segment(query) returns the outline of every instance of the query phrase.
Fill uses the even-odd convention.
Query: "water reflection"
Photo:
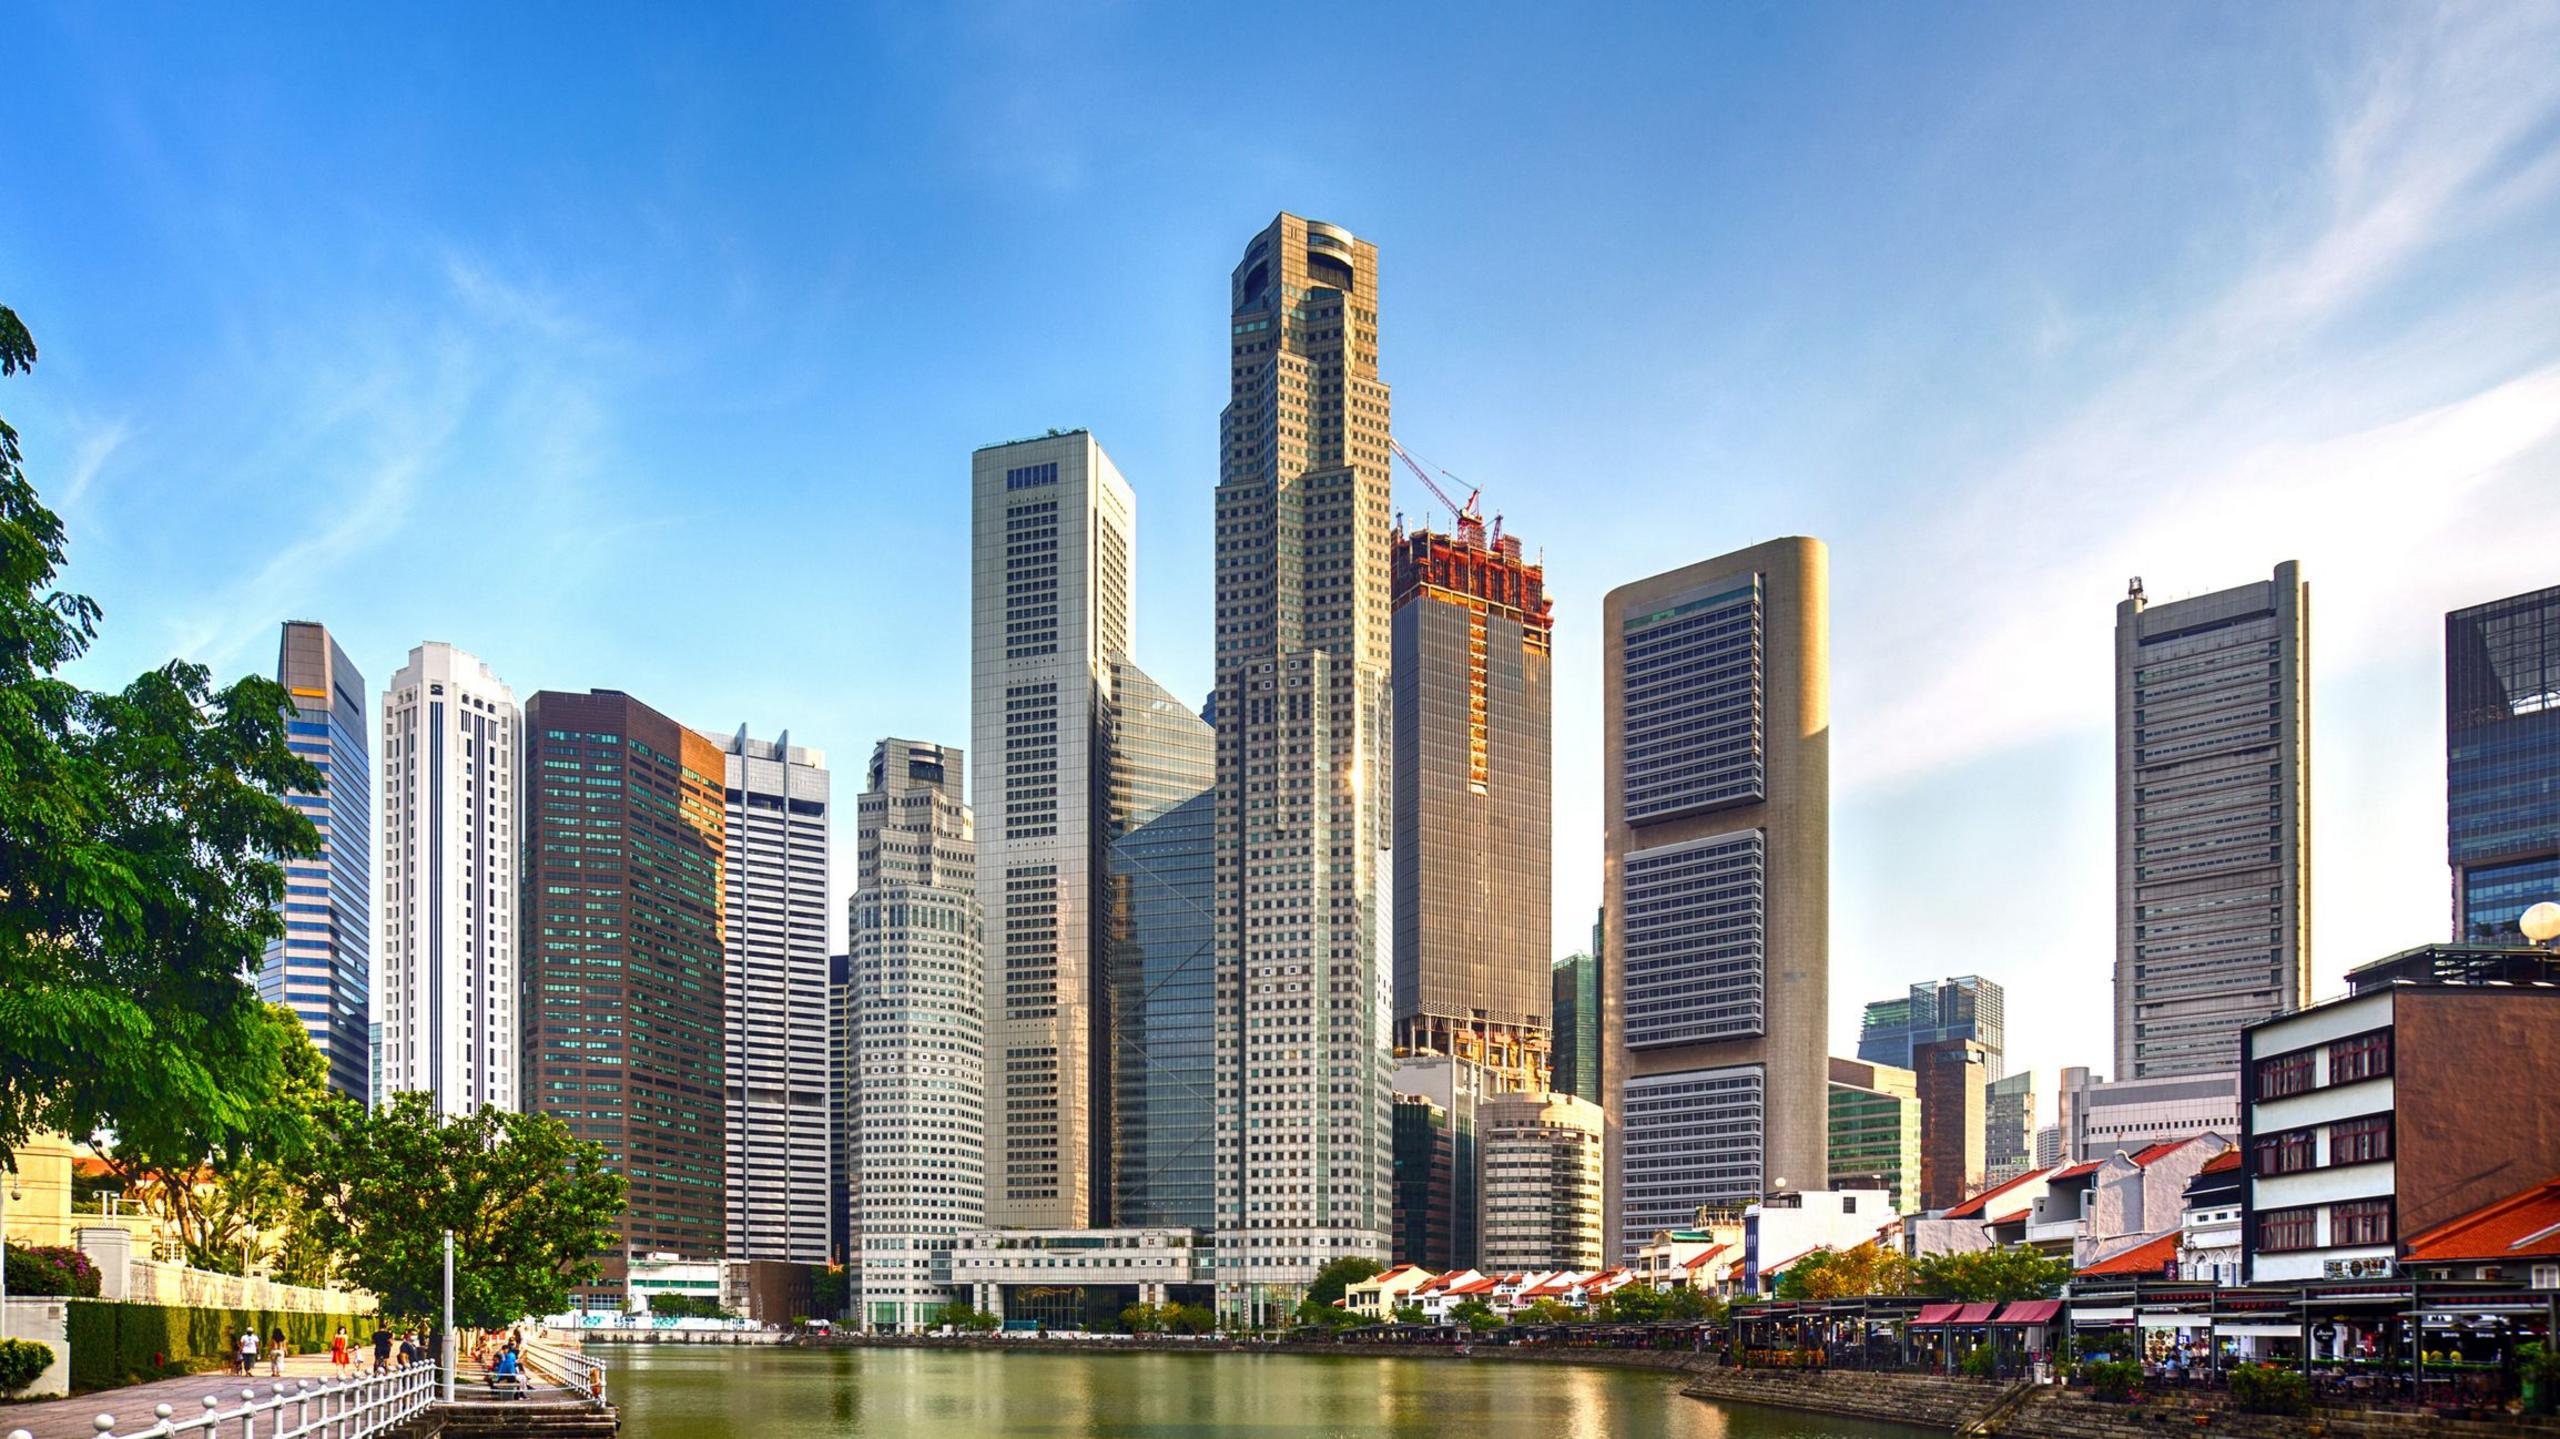
[[[1652,1372],[1484,1360],[1243,1355],[993,1353],[908,1350],[803,1351],[643,1347],[604,1351],[630,1439],[1012,1439],[1171,1439],[1175,1436],[1383,1436],[1400,1439],[1909,1439],[1928,1431],[1764,1410],[1727,1410],[1678,1395],[1667,1376]]]

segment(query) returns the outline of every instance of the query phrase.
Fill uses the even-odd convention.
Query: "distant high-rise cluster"
[[[836,811],[825,753],[743,727],[694,729],[619,690],[515,692],[476,656],[436,641],[412,649],[367,726],[364,680],[326,626],[287,623],[278,656],[290,744],[322,781],[288,801],[314,823],[321,849],[290,864],[259,992],[298,1013],[342,1093],[550,1114],[625,1177],[630,1205],[585,1305],[634,1308],[689,1286],[793,1319],[819,1305],[818,1272],[862,1329],[919,1333],[971,1302],[1023,1327],[1114,1325],[1125,1303],[1210,1303],[1230,1326],[1300,1323],[1318,1271],[1346,1256],[1402,1265],[1344,1304],[1376,1318],[1425,1300],[1425,1271],[1549,1274],[1557,1298],[1632,1280],[1769,1290],[1792,1256],[1861,1244],[2036,1244],[2154,1274],[2152,1245],[2231,1251],[2164,1261],[2192,1273],[2236,1274],[2250,1224],[2296,1246],[2268,1272],[2379,1275],[2393,1255],[2389,1114],[2330,1112],[2328,1091],[2385,1097],[2393,1044],[2456,1053],[2459,1015],[2512,1016],[2500,994],[2546,994],[2558,967],[2510,935],[2532,903],[2560,897],[2560,587],[2445,616],[2447,836],[2453,939],[2359,969],[2349,1003],[2390,1030],[2338,1034],[2308,1003],[2309,593],[2290,561],[2262,582],[2154,605],[2137,582],[2116,613],[2115,1077],[2012,1068],[2003,984],[1976,973],[1913,982],[1864,1007],[1854,1060],[1829,1056],[1829,557],[1818,539],[1776,539],[1611,588],[1599,615],[1602,898],[1587,951],[1553,959],[1555,628],[1545,556],[1452,496],[1394,439],[1379,363],[1379,251],[1341,227],[1283,212],[1248,240],[1225,294],[1229,379],[1214,497],[1213,686],[1196,713],[1137,661],[1139,494],[1088,430],[1054,429],[970,455],[970,745],[879,739],[853,807],[854,878],[841,949],[829,945]],[[1389,491],[1401,458],[1449,515],[1408,531]],[[2205,1223],[2117,1233],[2178,1192],[2219,1205]],[[2322,1154],[2368,1169],[2333,1203]]]

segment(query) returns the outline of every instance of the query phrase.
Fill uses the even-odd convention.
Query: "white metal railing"
[[[579,1351],[528,1337],[521,1346],[520,1357],[524,1367],[536,1377],[556,1385],[594,1403],[601,1404],[606,1400],[606,1380],[603,1366]]]
[[[98,1439],[165,1439],[184,1434],[223,1439],[227,1431],[238,1439],[367,1439],[426,1411],[437,1398],[437,1370],[431,1365],[417,1363],[384,1375],[321,1381],[289,1381],[269,1386],[268,1397],[260,1398],[255,1387],[239,1390],[237,1406],[226,1409],[222,1394],[205,1394],[200,1413],[182,1417],[167,1403],[154,1406],[154,1423],[120,1432],[118,1415],[102,1412],[92,1422]],[[26,1429],[12,1431],[6,1439],[33,1439]]]

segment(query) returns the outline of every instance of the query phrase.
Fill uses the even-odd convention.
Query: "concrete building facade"
[[[283,626],[276,679],[288,694],[287,740],[290,750],[320,771],[320,791],[288,794],[285,800],[314,825],[321,846],[315,855],[285,861],[284,936],[268,944],[256,985],[263,1001],[293,1008],[326,1063],[330,1087],[362,1103],[371,1099],[372,864],[373,794],[364,679],[322,623],[292,620]]]
[[[1629,1258],[1658,1232],[1692,1227],[1700,1206],[1742,1204],[1779,1191],[1820,1190],[1827,1184],[1828,852],[1827,552],[1818,540],[1791,537],[1613,589],[1604,606],[1604,1051],[1609,1170],[1607,1226],[1615,1257]]]
[[[983,1225],[988,1136],[985,1120],[985,986],[972,814],[964,801],[965,755],[957,748],[892,738],[876,745],[857,807],[858,888],[849,906],[857,1061],[855,1174],[856,1314],[865,1329],[911,1333],[934,1326],[953,1299],[952,1281],[934,1255],[948,1252],[955,1236]]]
[[[598,1142],[629,1187],[619,1249],[582,1297],[586,1307],[620,1308],[627,1256],[643,1252],[718,1260],[726,1245],[726,807],[720,746],[623,692],[538,692],[526,704],[522,1071],[527,1111],[552,1115],[579,1138]]]
[[[2064,1067],[2057,1090],[2056,1162],[2082,1163],[2206,1133],[2234,1134],[2241,1121],[2240,1080],[2237,1070],[2154,1079],[2108,1082],[2084,1067]]]
[[[2309,1001],[2310,903],[2308,593],[2298,562],[2286,561],[2265,581],[2157,605],[2149,603],[2138,578],[2118,608],[2116,628],[2117,956],[2115,972],[2115,1072],[2121,1081],[2230,1071],[2243,1026]]]
[[[518,865],[526,837],[519,829],[524,770],[523,719],[511,690],[478,658],[438,641],[415,647],[382,696],[380,898],[375,914],[376,962],[372,997],[380,1033],[375,1099],[410,1090],[434,1094],[440,1113],[463,1115],[489,1103],[510,1111],[524,1106],[519,1081]]]
[[[828,932],[831,785],[823,752],[791,745],[787,732],[775,740],[754,740],[743,726],[722,743],[725,812],[724,1095],[726,1168],[726,1256],[733,1261],[777,1260],[824,1264],[830,1253],[833,1107]]]
[[[1109,1210],[1109,999],[1099,907],[1109,803],[1105,736],[1114,661],[1132,653],[1136,548],[1135,497],[1092,434],[1079,430],[982,448],[973,454],[973,741],[979,760],[973,806],[979,842],[979,903],[987,928],[988,1221],[1005,1225],[1072,1227],[1099,1222]]]
[[[1605,1173],[1602,1112],[1596,1104],[1566,1095],[1526,1095],[1511,1093],[1488,1097],[1478,1109],[1478,1141],[1481,1158],[1479,1267],[1488,1271],[1595,1270],[1604,1267],[1602,1186]]]
[[[1219,969],[1218,1271],[1221,1309],[1230,1320],[1271,1317],[1293,1308],[1323,1262],[1349,1254],[1386,1262],[1391,1217],[1388,957],[1390,885],[1389,389],[1378,377],[1378,251],[1339,227],[1283,213],[1249,242],[1231,284],[1231,399],[1222,416],[1215,584]]]
[[[1495,1093],[1543,1092],[1547,1087],[1552,1029],[1551,902],[1552,878],[1552,604],[1544,592],[1543,564],[1526,559],[1516,534],[1490,540],[1482,520],[1461,514],[1454,537],[1421,530],[1395,536],[1392,586],[1394,877],[1393,989],[1398,1053],[1445,1054],[1486,1068]]]
[[[2560,585],[2452,612],[2446,616],[2446,736],[2448,861],[2452,870],[2453,940],[2477,944],[2515,943],[2517,918],[2533,903],[2560,899]]]

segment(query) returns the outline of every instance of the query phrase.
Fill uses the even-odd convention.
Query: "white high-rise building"
[[[1388,1260],[1392,1225],[1389,947],[1392,943],[1389,389],[1377,376],[1377,250],[1339,227],[1283,213],[1250,241],[1231,278],[1231,399],[1222,416],[1222,463],[1216,497],[1216,651],[1218,1014],[1217,1269],[1220,1306],[1230,1321],[1271,1319],[1295,1307],[1322,1264],[1341,1256]]]
[[[973,743],[978,760],[973,806],[979,838],[978,891],[986,933],[988,1153],[987,1223],[1008,1227],[1079,1228],[1104,1221],[1108,1211],[1108,999],[1097,857],[1109,814],[1105,763],[1112,662],[1131,652],[1136,505],[1129,487],[1090,433],[1079,430],[979,449],[973,457]]]
[[[876,746],[857,807],[859,887],[850,904],[855,1052],[854,1232],[858,1321],[867,1329],[913,1333],[932,1326],[954,1298],[950,1284],[933,1276],[933,1253],[983,1222],[986,1136],[984,1121],[984,1004],[972,817],[963,799],[963,752],[955,748],[891,738]]]
[[[827,929],[830,785],[823,752],[791,746],[787,732],[776,740],[756,740],[743,727],[723,744],[725,755],[725,1049],[726,1257],[824,1263],[829,1257],[831,1071]]]
[[[430,1091],[444,1114],[462,1114],[486,1104],[520,1109],[517,938],[518,815],[522,784],[521,713],[512,691],[478,658],[441,642],[415,647],[383,696],[379,821],[381,881],[373,994],[381,1035],[377,1103],[401,1091]]]

